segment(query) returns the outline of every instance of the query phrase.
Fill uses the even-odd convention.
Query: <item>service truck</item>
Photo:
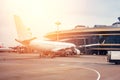
[[[107,61],[111,63],[120,64],[120,51],[108,51]]]

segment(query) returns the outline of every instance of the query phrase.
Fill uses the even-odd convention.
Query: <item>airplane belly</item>
[[[49,51],[53,49],[53,46],[45,44],[41,42],[34,40],[30,42],[29,46],[33,48],[34,49],[38,50],[42,50]]]

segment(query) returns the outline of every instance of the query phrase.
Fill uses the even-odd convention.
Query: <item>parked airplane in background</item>
[[[0,48],[0,52],[12,52],[13,50],[14,49],[8,48],[2,47],[4,48]]]
[[[10,52],[15,51],[11,48],[5,47],[1,45],[0,46],[0,52]]]
[[[77,48],[76,50],[76,46],[74,44],[70,43],[62,42],[48,41],[39,40],[35,37],[32,36],[30,29],[26,28],[23,24],[20,18],[20,17],[15,15],[14,17],[17,31],[18,37],[18,39],[15,39],[16,41],[26,46],[34,49],[40,52],[40,56],[42,56],[46,55],[50,57],[54,57],[55,55],[64,56],[68,55],[69,54],[80,54],[80,52]]]

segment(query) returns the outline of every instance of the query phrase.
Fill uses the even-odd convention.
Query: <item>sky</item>
[[[31,28],[32,34],[39,38],[45,34],[52,31],[56,31],[57,30],[57,26],[55,23],[59,21],[62,24],[58,26],[60,30],[72,29],[77,25],[83,25],[87,26],[92,27],[95,25],[110,25],[114,22],[118,21],[117,18],[118,17],[120,16],[120,4],[119,6],[120,0],[0,0],[0,40],[0,44],[4,45],[5,46],[12,46],[19,45],[15,40],[15,38],[18,38],[15,26],[13,15],[17,15],[20,16],[25,26]]]

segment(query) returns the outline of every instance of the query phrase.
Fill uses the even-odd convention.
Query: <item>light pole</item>
[[[60,25],[62,24],[58,21],[56,22],[55,23],[57,27],[57,34],[56,32],[57,41],[59,41],[59,25]]]

